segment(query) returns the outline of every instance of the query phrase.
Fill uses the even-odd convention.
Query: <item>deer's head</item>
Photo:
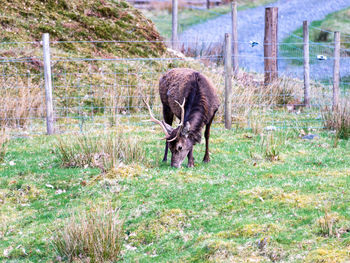
[[[167,141],[169,148],[172,154],[171,159],[171,166],[174,167],[179,168],[186,157],[193,147],[194,142],[189,138],[190,126],[189,122],[184,123],[184,116],[185,112],[184,108],[185,102],[185,98],[182,104],[178,103],[180,102],[174,101],[181,107],[181,116],[180,123],[177,128],[174,128],[168,124],[155,118],[153,115],[149,105],[144,101],[149,111],[151,118],[147,121],[151,121],[160,125],[165,135],[164,139]]]

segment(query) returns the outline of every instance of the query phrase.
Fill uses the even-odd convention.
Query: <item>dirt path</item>
[[[292,32],[301,26],[304,20],[312,21],[323,19],[327,14],[338,11],[350,6],[350,0],[281,0],[267,6],[275,6],[279,8],[279,20],[278,37],[280,42]],[[238,26],[240,61],[240,66],[252,71],[263,72],[263,50],[264,26],[264,12],[266,5],[259,7],[238,12]],[[201,24],[192,27],[183,32],[180,36],[180,40],[184,42],[192,41],[207,42],[222,42],[224,34],[231,31],[231,15],[227,14]],[[283,59],[279,61],[279,69],[287,74],[299,76],[300,74],[299,70],[294,67],[290,67]],[[260,44],[252,48],[249,44],[250,41],[256,41]],[[312,74],[319,75],[317,68],[315,72],[310,73]],[[327,69],[328,65],[324,68]],[[319,66],[324,67],[324,65]]]

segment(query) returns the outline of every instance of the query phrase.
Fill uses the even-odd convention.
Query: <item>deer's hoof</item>
[[[210,158],[209,157],[205,157],[203,160],[204,163],[209,163],[210,162]]]
[[[194,167],[194,163],[188,163],[188,168],[193,168]]]

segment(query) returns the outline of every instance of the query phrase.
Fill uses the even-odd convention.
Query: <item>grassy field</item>
[[[196,24],[202,23],[208,20],[230,12],[231,10],[231,5],[225,5],[217,7],[211,8],[210,10],[204,9],[189,9],[185,8],[179,10],[178,16],[179,22],[179,33]],[[159,33],[164,37],[168,39],[171,37],[172,18],[171,17],[171,9],[165,9],[161,10],[143,10],[144,15],[148,18],[153,21]],[[238,10],[242,10],[256,7],[260,5],[264,5],[276,1],[274,0],[256,0],[252,1],[242,0],[238,2]]]
[[[58,138],[62,141],[73,141],[71,135],[51,136],[41,136],[24,139],[14,139],[9,142],[4,160],[0,165],[0,262],[56,262],[63,260],[53,246],[53,236],[61,230],[73,211],[93,211],[94,207],[109,204],[118,208],[123,223],[122,246],[120,260],[125,262],[347,262],[350,258],[350,149],[350,141],[340,140],[334,149],[334,134],[323,131],[311,131],[320,135],[315,140],[302,140],[299,135],[300,131],[292,130],[257,135],[243,130],[225,130],[217,124],[212,131],[211,144],[211,161],[208,165],[201,162],[204,154],[204,144],[195,146],[195,168],[174,169],[160,162],[163,152],[164,142],[159,140],[162,134],[157,127],[146,126],[141,129],[130,126],[123,126],[124,135],[141,146],[145,154],[133,163],[121,165],[102,174],[99,168],[67,168],[62,166],[57,150]],[[90,262],[83,258],[74,262]]]

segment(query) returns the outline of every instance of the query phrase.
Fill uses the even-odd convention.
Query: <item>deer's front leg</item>
[[[189,151],[188,156],[188,167],[194,167],[194,161],[193,152],[193,148]]]
[[[166,144],[165,149],[164,155],[163,162],[167,162],[168,147],[168,142],[164,143]]]

